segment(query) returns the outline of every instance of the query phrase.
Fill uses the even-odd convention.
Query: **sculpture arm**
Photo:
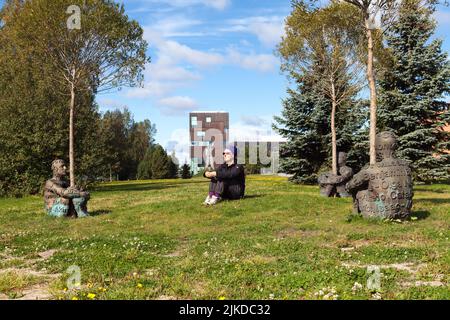
[[[70,199],[82,197],[89,197],[89,194],[86,192],[82,192],[76,189],[72,188],[64,188],[52,182],[47,182],[46,188],[50,190],[54,193],[61,197],[68,199]]]
[[[318,179],[318,183],[321,184],[326,184],[328,181],[328,174],[323,174],[319,175]]]
[[[354,176],[346,185],[345,187],[347,191],[351,192],[362,187],[363,186],[368,182],[368,178],[367,174],[365,170],[362,170]]]
[[[340,177],[337,175],[332,174],[331,172],[327,172],[327,173],[320,175],[318,179],[318,183],[320,184],[327,185],[340,183]]]
[[[347,167],[342,167],[339,172],[341,174],[336,177],[336,183],[339,184],[347,181],[351,179],[353,175],[353,171],[351,168]]]

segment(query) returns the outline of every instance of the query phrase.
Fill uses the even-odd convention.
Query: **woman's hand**
[[[217,176],[216,172],[214,171],[210,172],[206,172],[205,175],[207,178],[212,178]]]

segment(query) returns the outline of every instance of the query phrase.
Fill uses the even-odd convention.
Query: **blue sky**
[[[115,94],[97,96],[102,111],[116,107],[128,106],[135,116],[135,120],[149,119],[156,124],[158,132],[155,140],[170,150],[174,148],[178,157],[182,162],[187,158],[188,136],[188,112],[199,110],[228,111],[230,115],[230,134],[232,139],[277,139],[277,135],[270,131],[273,116],[281,113],[281,101],[286,92],[287,80],[279,71],[279,58],[274,55],[276,46],[283,32],[283,21],[290,11],[290,1],[245,0],[127,0],[123,2],[127,12],[131,18],[138,20],[145,30],[145,37],[150,46],[149,53],[153,61],[147,68],[144,88],[125,89]]]
[[[137,20],[145,30],[145,38],[149,43],[149,54],[152,59],[145,72],[145,88],[125,88],[119,92],[100,95],[96,98],[102,112],[126,106],[131,110],[137,120],[149,119],[156,124],[158,132],[155,140],[170,150],[175,148],[178,158],[183,162],[187,156],[188,138],[188,112],[198,110],[213,110],[228,111],[230,115],[230,138],[249,139],[277,139],[276,133],[270,132],[273,116],[281,114],[281,99],[286,96],[287,81],[285,76],[279,72],[279,58],[274,55],[276,46],[283,33],[284,20],[291,10],[290,0],[124,0],[125,9],[130,18]],[[437,36],[444,40],[444,50],[448,52],[450,47],[450,8],[440,6],[435,16],[438,22]]]
[[[230,131],[231,139],[278,139],[276,133],[270,131],[273,115],[279,115],[282,109],[281,100],[285,97],[288,84],[285,76],[279,72],[279,58],[273,55],[283,33],[285,17],[289,15],[291,8],[289,0],[125,0],[124,4],[129,16],[138,20],[145,30],[145,37],[150,45],[149,53],[152,58],[152,62],[146,72],[146,84],[144,88],[125,90],[117,95],[99,96],[98,101],[102,109],[125,105],[131,109],[138,121],[147,118],[156,124],[158,132],[156,140],[168,149],[175,149],[181,162],[187,157],[188,135],[188,112],[196,110],[221,110],[230,112]],[[444,47],[448,51],[449,47],[450,9],[440,7],[436,17],[439,23],[436,35],[445,39]]]

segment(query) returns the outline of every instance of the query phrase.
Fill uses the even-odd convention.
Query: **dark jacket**
[[[215,179],[223,184],[223,191],[221,195],[223,199],[231,199],[233,200],[243,198],[245,191],[245,169],[243,165],[239,164],[234,164],[229,166],[225,163],[221,165],[216,169],[217,175]]]

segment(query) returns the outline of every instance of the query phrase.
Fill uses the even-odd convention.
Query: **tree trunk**
[[[376,138],[377,116],[377,95],[376,90],[375,77],[373,67],[373,45],[372,30],[370,29],[370,25],[369,18],[366,19],[367,41],[368,54],[367,69],[367,78],[369,83],[370,93],[370,132],[369,136],[370,140],[370,163],[371,165],[376,163],[376,146],[375,142]]]
[[[73,81],[71,84],[71,93],[70,110],[69,131],[69,165],[70,185],[71,187],[75,186],[75,180],[74,159],[74,119],[75,97],[75,86]]]
[[[336,100],[335,87],[333,79],[331,77],[332,100],[331,124],[332,144],[332,172],[335,176],[336,175],[338,174],[337,163],[337,143],[336,132],[335,119],[337,104]]]

